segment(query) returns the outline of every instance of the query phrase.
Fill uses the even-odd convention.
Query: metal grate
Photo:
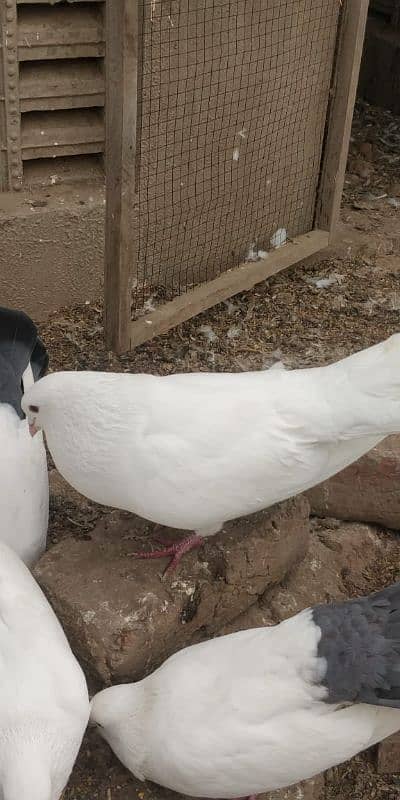
[[[140,5],[137,170],[139,202],[139,251],[133,290],[133,309],[136,316],[153,293],[170,298],[237,265],[259,252],[271,249],[270,240],[278,229],[285,229],[289,239],[312,230],[313,226],[340,8],[340,0],[143,0]]]

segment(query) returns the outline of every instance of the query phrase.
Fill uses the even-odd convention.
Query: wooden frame
[[[368,0],[341,0],[343,7],[335,61],[316,209],[314,230],[301,236],[257,262],[243,264],[167,303],[155,311],[135,321],[130,319],[130,297],[131,279],[135,269],[135,255],[131,233],[132,215],[138,208],[136,162],[135,154],[136,142],[132,132],[136,129],[137,109],[139,0],[107,0],[107,32],[106,161],[107,189],[106,212],[105,299],[105,332],[108,346],[117,353],[125,352],[237,293],[250,288],[272,275],[324,249],[329,243],[338,221],[368,9]]]

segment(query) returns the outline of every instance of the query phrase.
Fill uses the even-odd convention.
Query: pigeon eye
[[[28,410],[34,413],[38,413],[39,411],[39,407],[34,405],[30,405]]]

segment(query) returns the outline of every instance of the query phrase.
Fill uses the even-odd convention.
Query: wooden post
[[[342,16],[331,95],[331,100],[327,123],[327,131],[316,212],[315,227],[328,231],[332,235],[337,225],[339,217],[351,130],[368,10],[369,0],[343,0]]]
[[[132,231],[137,227],[138,205],[136,174],[137,95],[138,87],[139,17],[138,0],[107,0],[106,8],[106,229],[104,298],[105,302],[105,326],[106,342],[109,348],[117,352],[129,350],[129,332],[131,317],[131,283],[137,259],[137,238]]]

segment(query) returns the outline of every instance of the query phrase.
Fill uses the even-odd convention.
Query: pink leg
[[[165,569],[163,574],[172,573],[181,561],[183,555],[193,549],[202,546],[204,543],[204,538],[196,534],[192,534],[177,542],[171,543],[162,549],[152,551],[136,552],[129,554],[132,556],[139,559],[147,559],[171,557],[171,561]]]

